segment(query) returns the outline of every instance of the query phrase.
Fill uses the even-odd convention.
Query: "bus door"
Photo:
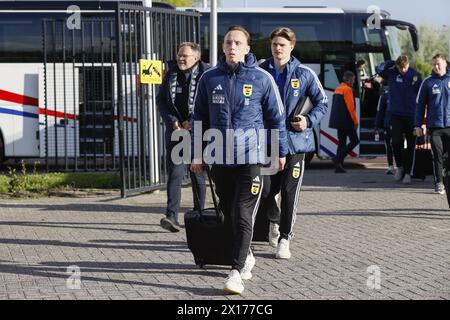
[[[379,97],[381,88],[381,78],[376,77],[375,67],[380,63],[390,58],[388,46],[386,42],[383,28],[370,28],[367,23],[368,15],[355,15],[353,18],[353,35],[352,39],[355,65],[354,68],[357,79],[355,86],[356,94],[360,100],[360,124],[359,128],[360,138],[360,156],[371,157],[379,156],[385,154],[385,148],[383,141],[375,141],[374,132],[374,125]]]
[[[360,156],[379,156],[385,154],[385,149],[383,139],[380,141],[375,141],[374,131],[375,121],[382,84],[382,80],[376,73],[375,69],[377,65],[385,60],[384,54],[379,52],[357,52],[355,55],[357,80],[355,86],[356,91],[360,101],[360,124],[359,128],[360,138]]]

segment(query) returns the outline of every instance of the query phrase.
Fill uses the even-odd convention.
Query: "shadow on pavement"
[[[213,272],[209,272],[202,270],[193,270],[197,266],[186,264],[167,264],[153,263],[93,262],[88,262],[78,261],[70,264],[80,267],[82,274],[81,282],[93,281],[107,284],[132,285],[148,287],[152,287],[156,289],[169,289],[186,292],[190,292],[195,295],[206,296],[204,297],[224,296],[223,290],[208,287],[200,288],[197,286],[185,286],[178,284],[167,284],[130,280],[114,279],[113,276],[104,278],[88,275],[85,273],[100,273],[105,276],[106,272],[110,273],[131,274],[163,274],[186,275],[193,275],[217,277],[223,277],[224,273]],[[11,264],[0,264],[0,268],[3,273],[28,275],[33,276],[40,276],[46,278],[59,278],[66,281],[72,273],[67,273],[68,263],[50,262],[43,262],[41,266],[30,266]],[[155,298],[159,295],[155,293]],[[95,288],[86,288],[93,290]]]

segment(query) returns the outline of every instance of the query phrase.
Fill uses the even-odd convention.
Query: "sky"
[[[366,9],[371,5],[375,5],[391,13],[392,19],[410,22],[418,25],[427,23],[440,27],[443,25],[450,25],[450,0],[433,0],[423,1],[401,0],[310,0],[225,0],[221,0],[221,7],[244,7],[245,1],[248,7],[271,7],[294,6],[321,6],[334,7],[348,9]]]

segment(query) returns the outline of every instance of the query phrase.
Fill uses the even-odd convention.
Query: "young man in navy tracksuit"
[[[425,79],[420,88],[417,100],[417,106],[415,116],[415,131],[417,136],[423,136],[422,125],[426,107],[427,111],[427,126],[428,132],[431,137],[431,143],[433,154],[433,158],[435,182],[435,193],[445,194],[444,183],[444,175],[443,170],[446,168],[445,179],[449,180],[450,157],[447,157],[447,162],[444,167],[443,160],[444,151],[450,151],[450,69],[448,69],[447,58],[441,54],[437,54],[433,59],[433,70],[431,75]]]
[[[260,168],[264,161],[266,141],[248,139],[253,143],[242,143],[239,139],[246,134],[251,137],[258,135],[265,136],[264,128],[279,130],[279,150],[274,150],[279,156],[278,169],[283,169],[288,151],[286,141],[285,118],[284,108],[275,83],[267,72],[257,66],[256,58],[250,51],[250,34],[241,26],[231,26],[224,37],[223,50],[225,56],[221,58],[217,66],[204,73],[200,80],[195,100],[194,119],[194,144],[206,129],[214,129],[222,135],[222,143],[215,141],[216,146],[215,151],[216,158],[213,158],[212,174],[220,201],[220,205],[227,219],[231,219],[233,232],[233,259],[232,270],[225,282],[224,291],[234,294],[241,294],[244,289],[242,280],[250,279],[255,260],[250,249],[255,218],[259,205],[263,183]],[[203,171],[202,159],[195,156],[191,169],[194,173]],[[227,154],[231,155],[225,162],[223,158]],[[223,157],[218,157],[219,151],[223,151]],[[200,121],[202,125],[202,131],[197,126]]]
[[[171,156],[172,149],[179,142],[171,141],[172,132],[180,130],[191,130],[190,121],[189,121],[193,111],[194,100],[194,96],[198,80],[201,75],[208,67],[206,64],[200,61],[200,45],[189,42],[185,42],[180,45],[177,57],[177,64],[167,73],[157,96],[156,101],[159,112],[165,123],[166,130],[165,135],[168,178],[167,185],[167,202],[166,217],[162,218],[160,223],[163,228],[172,232],[178,232],[180,228],[178,221],[178,214],[180,209],[182,180],[186,173],[186,164],[174,162]],[[205,200],[206,189],[204,175],[198,173],[197,178],[199,185],[199,195],[200,205],[203,207]]]
[[[377,112],[375,122],[375,127],[374,129],[376,134],[379,134],[380,130],[382,130],[384,134],[384,138],[387,158],[388,164],[388,169],[386,173],[389,175],[394,175],[394,163],[391,139],[390,119],[391,117],[389,110],[388,112],[389,98],[389,88],[386,84],[382,88],[382,92],[379,98],[377,108]]]
[[[287,157],[285,169],[277,174],[270,177],[270,191],[263,203],[264,209],[271,221],[269,235],[269,241],[271,245],[277,247],[276,258],[281,259],[289,259],[291,255],[289,245],[291,240],[294,236],[293,229],[297,213],[299,196],[303,178],[305,163],[305,153],[316,151],[315,139],[313,131],[314,127],[318,126],[327,111],[327,97],[318,78],[311,69],[303,65],[291,54],[296,43],[296,34],[289,28],[280,27],[272,31],[270,35],[272,56],[260,66],[269,72],[275,80],[286,110],[286,119],[287,139],[289,150]],[[309,98],[313,107],[303,114],[295,114],[298,102],[305,96]],[[275,197],[281,190],[281,213],[278,208]]]
[[[395,174],[396,181],[403,181],[404,184],[410,184],[413,170],[414,159],[416,140],[414,136],[414,117],[416,105],[416,99],[422,80],[420,74],[415,70],[409,67],[409,60],[407,56],[401,56],[395,61],[389,61],[382,63],[376,67],[376,70],[381,77],[388,82],[389,90],[389,108],[388,110],[391,114],[391,128],[393,152],[397,166],[397,170]],[[407,159],[403,159],[402,152],[404,144],[404,136],[406,137],[407,145]],[[406,167],[402,166],[406,162]]]

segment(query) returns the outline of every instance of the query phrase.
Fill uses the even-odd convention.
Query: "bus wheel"
[[[305,156],[305,165],[308,166],[311,162],[314,157],[315,153],[311,152],[312,153],[307,153]]]

